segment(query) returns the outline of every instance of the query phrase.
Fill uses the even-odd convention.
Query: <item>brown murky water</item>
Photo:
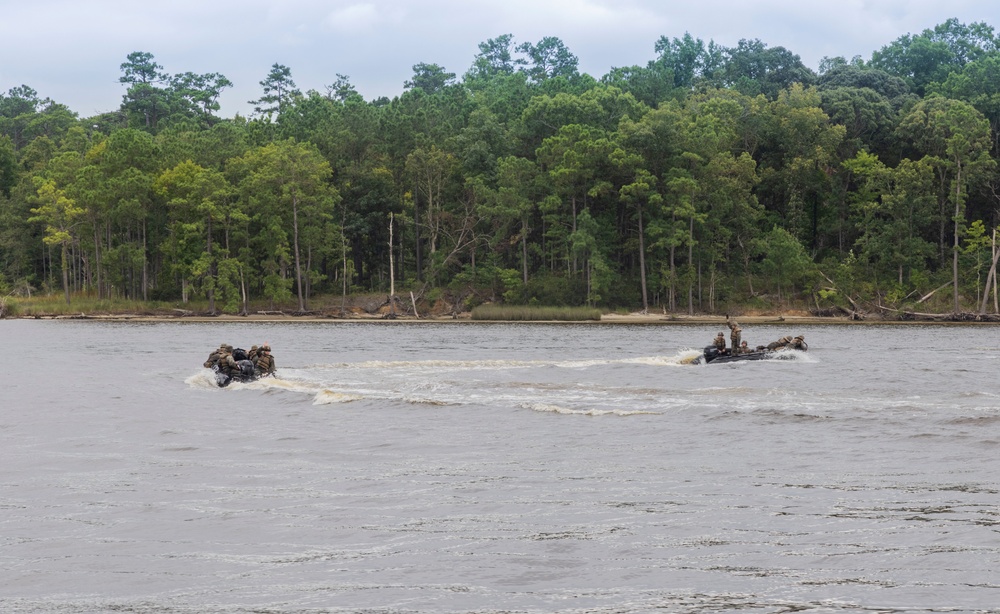
[[[0,322],[5,347],[0,363],[0,610],[7,612],[940,612],[1000,612],[1000,389],[1000,329],[989,327],[745,327],[744,338],[754,344],[804,332],[811,350],[778,360],[728,365],[687,364],[717,331],[706,326],[288,323],[278,324],[109,323],[25,320]],[[266,341],[273,345],[280,378],[218,390],[200,363],[220,341],[245,346]]]

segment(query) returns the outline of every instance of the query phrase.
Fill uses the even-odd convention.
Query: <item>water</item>
[[[4,346],[0,365],[0,612],[599,612],[1000,612],[1000,399],[996,385],[1000,348],[996,328],[971,326],[744,326],[750,345],[804,332],[811,351],[779,360],[720,365],[688,364],[718,330],[710,326],[544,325],[393,323],[113,323],[21,320],[0,322]],[[267,341],[273,346],[280,378],[218,390],[200,363],[222,342],[247,347]]]

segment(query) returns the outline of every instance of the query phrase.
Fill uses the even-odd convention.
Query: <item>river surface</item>
[[[1000,612],[1000,329],[989,326],[743,326],[751,346],[802,332],[811,348],[777,360],[721,365],[689,364],[719,330],[710,326],[375,323],[160,323],[0,320],[0,611],[73,613],[556,612],[751,612]],[[220,342],[246,347],[267,341],[273,348],[279,378],[219,389],[201,363]]]

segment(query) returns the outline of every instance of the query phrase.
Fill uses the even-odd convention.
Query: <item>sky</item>
[[[365,99],[400,96],[417,63],[436,64],[461,77],[473,63],[480,43],[510,33],[516,43],[536,43],[546,36],[558,37],[579,60],[579,70],[599,79],[614,67],[644,65],[656,57],[654,46],[659,37],[682,38],[684,34],[732,48],[742,39],[758,39],[770,47],[784,46],[815,71],[824,57],[869,58],[873,52],[907,34],[917,34],[955,17],[963,24],[986,22],[1000,32],[1000,3],[996,0],[680,0],[167,0],[160,2],[104,0],[0,0],[0,94],[22,84],[86,117],[118,109],[126,87],[119,82],[122,64],[133,51],[150,52],[166,73],[221,73],[235,84],[220,96],[221,117],[250,114],[250,100],[261,97],[261,82],[275,63],[289,67],[298,89],[322,91],[344,74]]]

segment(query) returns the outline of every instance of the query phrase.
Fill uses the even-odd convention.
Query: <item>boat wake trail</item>
[[[413,361],[369,361],[354,363],[323,363],[311,365],[303,368],[323,370],[327,369],[364,371],[372,369],[381,370],[430,370],[441,371],[529,369],[546,367],[567,368],[585,368],[604,365],[623,364],[647,364],[657,366],[674,366],[692,364],[701,354],[701,350],[685,349],[672,356],[655,356],[619,359],[608,359],[600,358],[552,361],[494,360],[435,360]]]
[[[664,369],[696,365],[703,352],[693,349],[682,349],[673,354],[620,358],[584,358],[568,360],[528,360],[506,359],[398,361],[367,361],[352,363],[321,363],[295,368],[282,368],[277,376],[246,383],[234,382],[222,390],[216,387],[213,373],[208,368],[185,379],[190,388],[234,392],[288,395],[291,402],[296,402],[295,395],[310,398],[313,405],[325,406],[361,402],[432,407],[493,406],[498,404],[509,408],[564,415],[609,416],[627,416],[664,413],[686,405],[674,401],[675,391],[665,391]],[[642,378],[610,379],[607,374],[630,366],[644,368],[636,372]],[[789,360],[811,360],[802,352],[789,352],[781,358]]]

